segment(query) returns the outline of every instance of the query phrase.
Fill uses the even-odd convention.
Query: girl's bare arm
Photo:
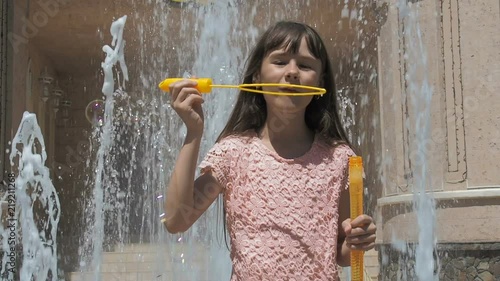
[[[180,151],[174,168],[166,194],[164,224],[169,232],[173,233],[184,232],[201,216],[217,197],[223,189],[211,172],[203,174],[195,180],[194,180],[201,139],[201,134],[191,134],[188,132],[185,142]]]

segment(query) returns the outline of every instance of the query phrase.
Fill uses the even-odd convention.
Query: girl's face
[[[263,60],[260,72],[255,78],[255,83],[277,83],[284,84],[301,85],[319,87],[321,86],[322,68],[321,60],[314,57],[310,52],[305,38],[302,38],[298,52],[294,54],[288,51],[283,48],[272,51]],[[264,96],[268,109],[293,110],[304,110],[311,101],[313,96],[287,96],[265,95]],[[275,92],[290,92],[292,93],[312,91],[308,90],[283,86],[284,87],[263,87],[263,90]]]

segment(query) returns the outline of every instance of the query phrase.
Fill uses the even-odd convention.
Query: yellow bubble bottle
[[[349,179],[350,201],[350,206],[351,220],[354,220],[358,216],[363,214],[363,168],[362,157],[357,156],[349,157]],[[363,274],[364,264],[363,266],[364,251],[355,250],[351,250],[351,281],[363,281]]]

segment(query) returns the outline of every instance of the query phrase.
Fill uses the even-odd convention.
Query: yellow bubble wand
[[[188,80],[192,80],[198,83],[195,88],[202,93],[210,93],[213,88],[233,88],[243,90],[249,92],[260,93],[265,94],[285,96],[301,96],[322,95],[326,93],[325,89],[316,87],[290,84],[268,83],[243,84],[237,85],[222,85],[212,84],[212,79],[208,78],[188,78]],[[309,90],[312,92],[286,92],[288,93],[267,91],[257,89],[254,87],[264,87],[262,86],[271,87],[278,87],[295,88]],[[158,85],[160,89],[166,92],[169,92],[169,86],[173,83],[182,80],[186,80],[183,78],[167,78]]]

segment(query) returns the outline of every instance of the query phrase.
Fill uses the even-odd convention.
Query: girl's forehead
[[[318,59],[313,53],[309,47],[308,44],[300,45],[299,46],[294,48],[291,43],[287,44],[286,45],[285,43],[280,46],[269,50],[266,55],[267,56],[274,55],[272,54],[295,55],[300,53],[304,53]]]
[[[267,50],[268,48],[268,53],[273,52],[278,50],[283,52],[290,53],[298,52],[301,46],[303,41],[306,41],[305,38],[296,38],[292,39],[287,37],[277,42],[271,42],[268,45]],[[306,42],[305,46],[309,49],[308,45]]]
[[[292,38],[288,37],[282,40],[280,43],[277,48],[279,49],[283,49],[287,51],[288,51],[291,49],[297,49],[297,50],[303,45],[304,45],[308,48],[307,40],[304,35],[300,37]]]

